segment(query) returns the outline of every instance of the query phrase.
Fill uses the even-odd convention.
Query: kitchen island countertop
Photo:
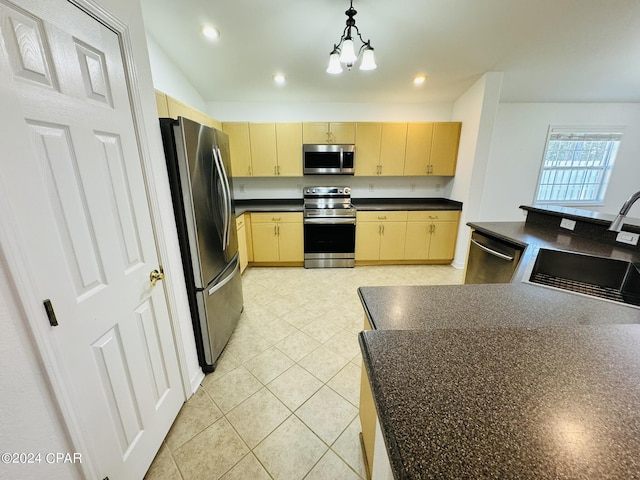
[[[584,326],[569,327],[474,329],[448,329],[413,331],[379,330],[361,332],[360,343],[393,473],[396,479],[485,478],[556,479],[565,478],[631,479],[640,477],[640,465],[637,459],[640,448],[640,325]]]

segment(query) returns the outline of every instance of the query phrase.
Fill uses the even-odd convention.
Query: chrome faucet
[[[623,224],[623,221],[625,217],[634,203],[640,198],[640,190],[631,196],[623,205],[620,211],[611,224],[608,229],[609,231],[620,232]]]

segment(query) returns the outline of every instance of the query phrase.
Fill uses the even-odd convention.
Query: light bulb
[[[338,74],[342,72],[342,68],[340,64],[340,54],[335,51],[330,55],[329,64],[327,69],[327,73],[334,74]]]
[[[356,62],[357,58],[355,53],[353,41],[349,37],[343,42],[340,57],[340,62],[353,65],[352,64]]]
[[[362,70],[373,70],[377,68],[377,66],[375,62],[374,51],[372,48],[368,47],[363,51],[362,60],[359,69]]]
[[[214,28],[210,26],[203,26],[202,28],[202,32],[207,38],[211,39],[215,39],[219,37],[219,32]]]

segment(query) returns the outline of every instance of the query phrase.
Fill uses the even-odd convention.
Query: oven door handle
[[[327,217],[319,218],[308,217],[303,219],[303,224],[322,224],[326,225],[339,224],[351,224],[356,225],[356,218],[342,218],[338,217],[328,218]]]

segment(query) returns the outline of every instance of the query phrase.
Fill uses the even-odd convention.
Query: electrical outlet
[[[374,184],[369,184],[369,191],[372,192],[374,191]]]
[[[241,192],[245,192],[245,185],[243,184],[239,184],[239,191]]]
[[[440,183],[436,183],[438,184],[435,184],[435,190],[436,192],[440,192],[441,188],[441,184]]]
[[[622,231],[618,233],[616,237],[616,241],[627,244],[632,245],[637,245],[640,235],[636,233],[626,232],[627,231]]]
[[[566,229],[574,231],[576,225],[576,221],[564,218],[563,218],[560,223],[560,227]]]
[[[412,183],[411,185],[410,183],[410,190],[411,192],[415,192],[416,188],[416,184]]]

